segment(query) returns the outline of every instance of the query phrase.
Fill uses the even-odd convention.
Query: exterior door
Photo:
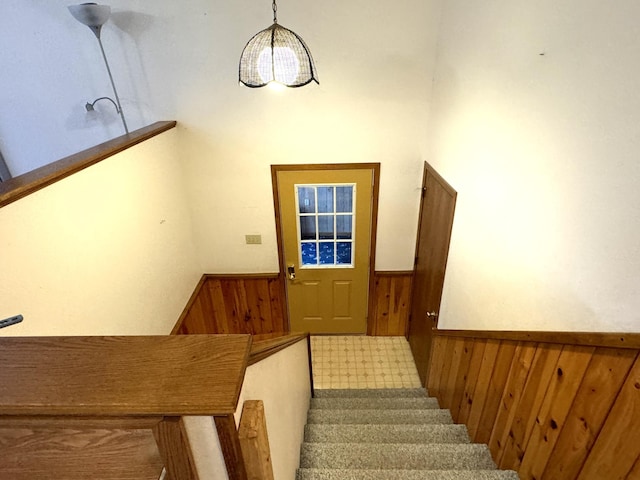
[[[365,168],[338,166],[273,166],[277,203],[277,217],[279,225],[279,243],[281,247],[281,271],[285,273],[285,279],[290,327],[292,331],[303,331],[313,333],[349,333],[360,334],[366,332],[372,245],[372,224],[374,209],[374,181],[378,170],[370,164],[362,164]]]
[[[412,302],[408,338],[422,384],[426,385],[430,361],[432,338],[432,331],[437,325],[455,208],[457,193],[430,165],[425,162],[416,251],[416,261],[414,271]]]

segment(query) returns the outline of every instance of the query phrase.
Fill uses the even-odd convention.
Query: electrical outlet
[[[262,243],[261,239],[261,235],[245,235],[246,244],[250,244],[254,245]]]

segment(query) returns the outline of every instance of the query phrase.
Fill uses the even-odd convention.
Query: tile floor
[[[421,386],[411,351],[407,340],[403,337],[338,336],[311,336],[311,350],[314,386],[317,389],[332,389],[397,388],[416,388]]]

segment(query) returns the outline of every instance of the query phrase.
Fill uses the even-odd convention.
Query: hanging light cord
[[[277,24],[277,9],[276,0],[273,0],[272,6],[273,12],[273,19],[275,24]]]

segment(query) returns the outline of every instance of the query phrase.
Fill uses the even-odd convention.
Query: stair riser
[[[443,444],[470,443],[466,427],[462,425],[335,425],[318,424],[314,425],[307,425],[305,429],[305,442],[346,443],[439,443]]]
[[[329,389],[315,390],[314,397],[319,398],[399,398],[424,398],[429,397],[425,388],[407,389],[401,388],[403,389]]]
[[[340,469],[299,469],[297,473],[296,480],[408,480],[519,480],[517,473],[512,471],[504,471],[490,470],[486,471],[476,470],[469,471],[457,470],[421,471],[403,470],[386,471],[382,470],[358,470],[354,469],[350,470]]]
[[[391,410],[414,409],[440,409],[437,400],[432,398],[315,398],[311,400],[311,409],[380,409]]]
[[[386,469],[423,470],[459,470],[496,469],[486,446],[473,444],[469,445],[404,445],[391,444],[387,445],[339,444],[306,444],[302,444],[300,468]]]
[[[426,410],[392,410],[388,411],[376,410],[310,410],[308,414],[307,424],[319,424],[323,423],[330,424],[409,424],[452,424],[453,421],[448,410],[443,410],[430,409]]]

